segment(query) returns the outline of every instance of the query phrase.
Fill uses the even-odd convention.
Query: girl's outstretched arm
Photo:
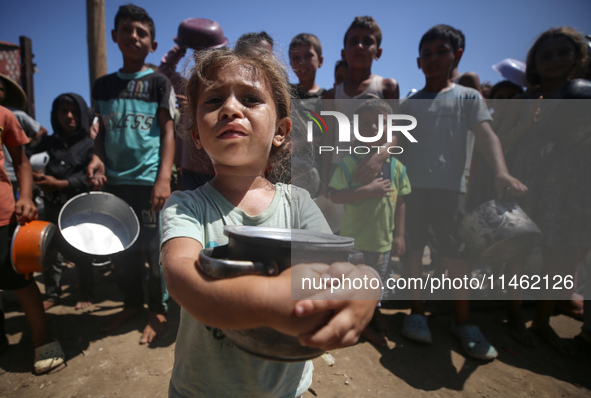
[[[313,315],[302,318],[295,314],[295,301],[291,299],[291,269],[286,270],[276,277],[256,276],[246,276],[224,279],[215,279],[207,276],[200,271],[197,264],[202,245],[192,238],[173,238],[162,245],[161,260],[167,287],[172,297],[195,318],[207,326],[223,329],[244,329],[268,326],[281,332],[295,336],[315,330],[326,322],[328,311],[315,311]]]

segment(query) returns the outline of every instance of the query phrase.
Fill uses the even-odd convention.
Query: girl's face
[[[60,105],[57,113],[58,121],[65,133],[71,133],[77,130],[80,122],[80,116],[77,107],[73,104],[64,103]]]
[[[541,44],[536,54],[535,59],[539,75],[541,79],[567,79],[571,71],[576,62],[575,46],[567,37],[555,37],[548,40]]]
[[[264,169],[267,163],[272,145],[279,146],[283,143],[292,125],[288,117],[278,120],[275,103],[269,84],[249,67],[236,65],[224,67],[211,76],[212,84],[201,89],[197,99],[196,125],[193,131],[193,137],[198,147],[201,144],[212,160],[214,165],[235,166],[253,166]]]

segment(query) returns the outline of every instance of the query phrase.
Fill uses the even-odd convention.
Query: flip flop
[[[46,373],[64,363],[65,355],[60,344],[57,340],[51,342],[36,348],[35,349],[35,356],[34,370],[37,375]]]
[[[478,326],[472,325],[465,325],[457,326],[454,321],[451,328],[454,335],[459,338],[463,349],[470,356],[477,359],[486,360],[493,360],[498,356],[498,352],[488,341],[481,332]]]
[[[428,326],[426,317],[424,315],[416,314],[410,314],[405,317],[402,330],[402,335],[407,338],[414,341],[426,344],[432,343],[432,337]]]

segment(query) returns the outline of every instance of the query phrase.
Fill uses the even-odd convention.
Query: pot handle
[[[219,279],[230,278],[246,275],[254,275],[273,276],[278,274],[278,266],[274,263],[266,265],[260,262],[233,260],[227,259],[228,245],[210,248],[205,248],[200,252],[198,265],[202,272],[211,277]]]

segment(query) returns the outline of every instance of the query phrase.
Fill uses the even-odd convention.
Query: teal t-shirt
[[[160,165],[161,133],[157,110],[164,107],[173,117],[175,106],[174,92],[168,79],[163,75],[149,69],[135,73],[127,74],[119,72],[102,77],[96,81],[93,90],[93,98],[95,102],[95,112],[102,116],[105,126],[105,162],[106,174],[109,184],[121,184],[150,186],[155,183]]]
[[[218,329],[207,327],[181,308],[181,319],[175,347],[175,359],[169,391],[169,397],[224,397],[291,398],[301,396],[311,384],[313,368],[312,362],[285,363],[266,360],[248,354],[238,348]],[[240,225],[306,229],[331,234],[329,226],[318,208],[305,190],[289,185],[275,184],[276,191],[270,206],[260,214],[252,216],[235,207],[209,183],[193,191],[174,192],[168,200],[162,213],[162,243],[177,237],[187,237],[199,241],[204,248],[228,244],[228,237],[223,234],[223,225]]]
[[[357,250],[377,252],[386,252],[390,250],[393,240],[393,233],[395,226],[395,213],[398,196],[410,193],[411,189],[405,166],[393,157],[388,157],[382,169],[382,173],[390,177],[391,186],[394,190],[388,197],[374,198],[369,198],[345,204],[344,213],[341,219],[340,230],[341,235],[355,238],[355,246]],[[352,179],[359,162],[365,155],[347,155],[338,165],[329,183],[329,187],[336,190],[353,190],[365,185]]]

